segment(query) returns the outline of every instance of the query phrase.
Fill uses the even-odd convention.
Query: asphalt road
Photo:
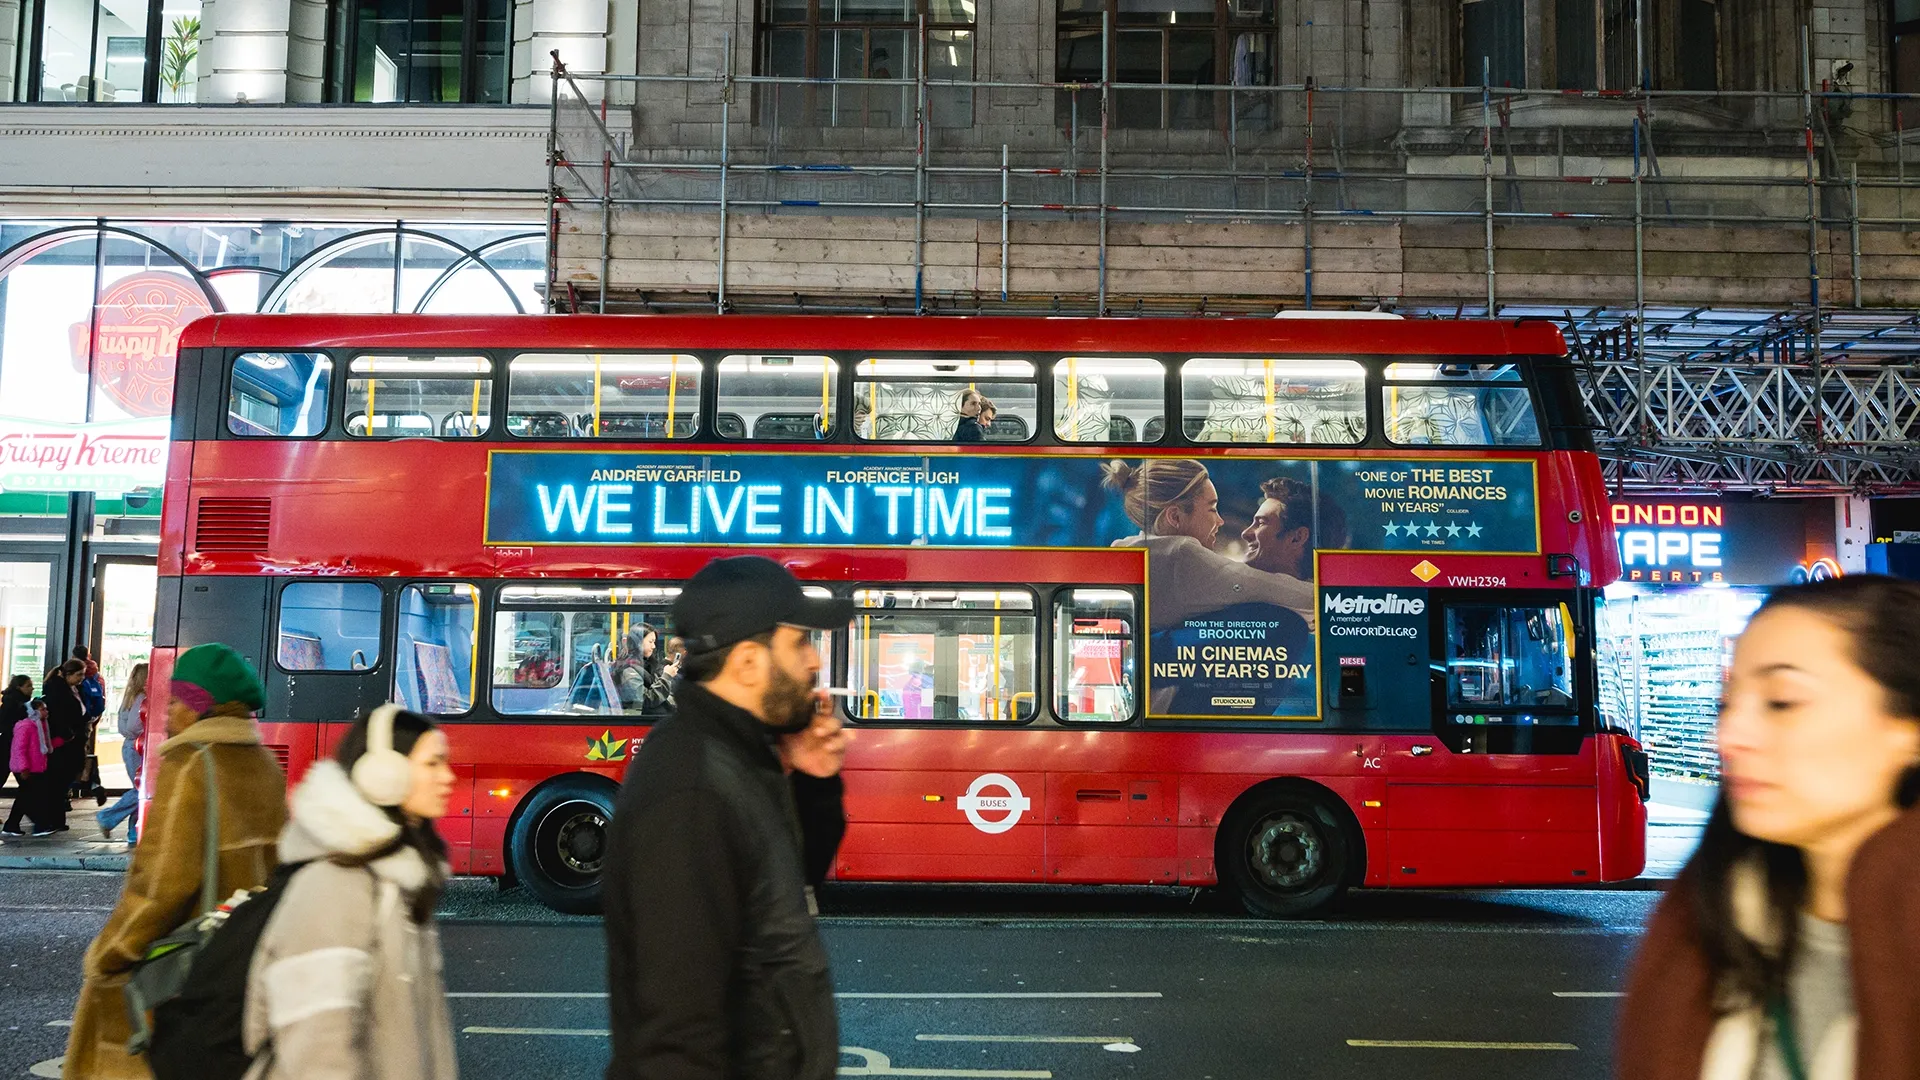
[[[1642,924],[1659,894],[1649,891],[1541,891],[1356,894],[1334,920],[1282,924],[1242,918],[1184,890],[843,887],[827,897],[824,925],[840,993],[844,1075],[1085,1080],[1117,1077],[1240,1080],[1286,1077],[1388,1080],[1608,1077],[1617,992]],[[603,945],[597,920],[556,916],[485,881],[460,881],[444,907],[446,967],[464,1078],[597,1077],[606,1061]],[[112,904],[119,878],[110,874],[0,871],[0,1078],[17,1077],[62,1053],[82,952]]]

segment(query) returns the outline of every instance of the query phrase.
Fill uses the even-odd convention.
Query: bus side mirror
[[[1572,554],[1556,553],[1547,555],[1547,574],[1549,579],[1570,578],[1578,579],[1579,583],[1585,584],[1588,577],[1577,556]]]

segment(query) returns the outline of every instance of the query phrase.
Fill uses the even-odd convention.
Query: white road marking
[[[841,1076],[968,1078],[975,1080],[1051,1080],[1052,1072],[1044,1070],[947,1069],[896,1067],[884,1053],[863,1048],[844,1046],[840,1048],[843,1055],[853,1055],[863,1059],[863,1064],[856,1066],[841,1066],[837,1072]]]
[[[1138,1052],[1143,1048],[1130,1041],[1125,1042],[1120,1042],[1104,1045],[1102,1049],[1113,1052],[1130,1053]]]
[[[54,1058],[31,1065],[27,1070],[30,1075],[51,1080],[60,1080],[62,1074],[63,1058]]]
[[[1086,1044],[1100,1045],[1133,1042],[1130,1036],[1077,1036],[917,1034],[916,1041],[929,1042],[996,1043]]]
[[[1546,1042],[1487,1042],[1465,1041],[1399,1040],[1377,1040],[1347,1039],[1346,1044],[1351,1047],[1369,1048],[1439,1049],[1525,1051],[1578,1051],[1578,1046],[1568,1043]]]
[[[1555,991],[1552,995],[1558,998],[1620,998],[1625,996],[1624,992],[1578,991]]]
[[[49,1021],[46,1027],[72,1027],[75,1022],[71,1019]]]
[[[844,992],[835,994],[836,998],[867,1000],[936,1000],[959,999],[977,1000],[1080,999],[1160,999],[1165,996],[1162,992],[1089,991],[1085,992]],[[445,996],[456,999],[604,999],[606,992],[450,992]]]

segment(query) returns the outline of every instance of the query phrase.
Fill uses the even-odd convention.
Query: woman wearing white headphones
[[[447,812],[454,782],[445,735],[426,718],[387,704],[353,725],[332,758],[311,768],[292,797],[291,819],[278,844],[283,864],[299,864],[269,921],[252,960],[245,1010],[246,1047],[255,1056],[248,1080],[349,1076],[378,1080],[453,1080],[457,1070],[433,913],[448,875],[445,846],[432,823]]]

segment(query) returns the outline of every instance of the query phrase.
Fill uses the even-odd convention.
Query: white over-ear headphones
[[[351,779],[355,786],[369,802],[382,807],[394,807],[404,802],[412,786],[412,764],[408,757],[393,748],[394,719],[401,709],[397,704],[385,704],[373,711],[368,720],[366,750],[351,768]]]

